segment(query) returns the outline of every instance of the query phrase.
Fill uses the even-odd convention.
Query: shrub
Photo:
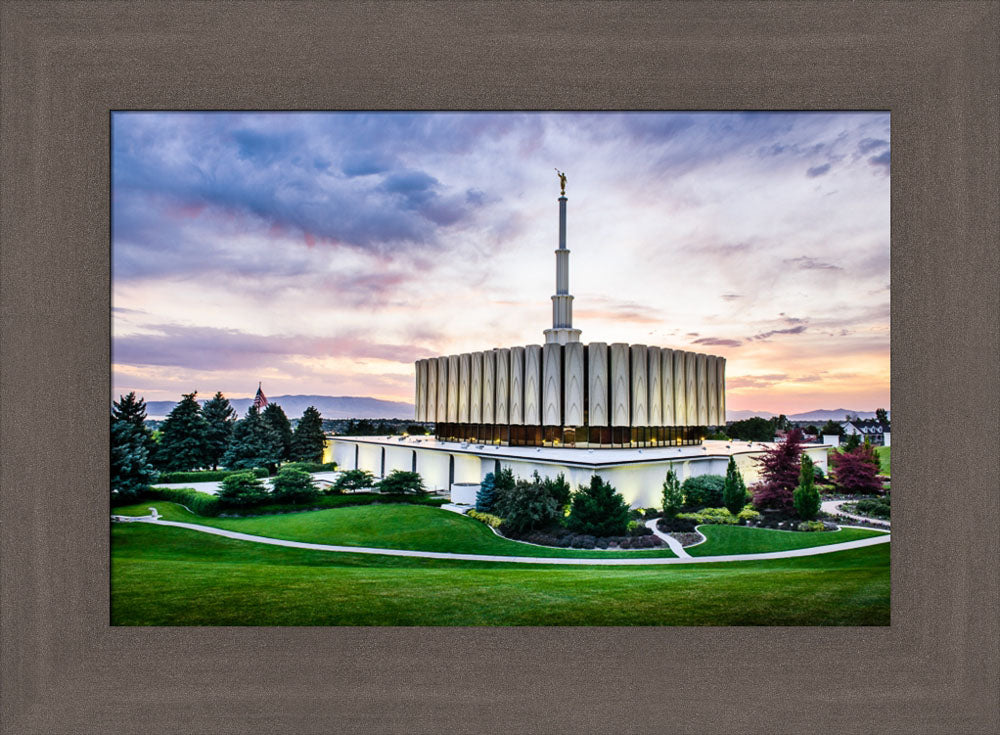
[[[679,481],[671,465],[667,473],[666,478],[663,484],[662,495],[662,504],[664,516],[671,518],[676,516],[683,504],[683,495]]]
[[[746,487],[741,474],[736,465],[734,457],[730,456],[722,494],[722,503],[733,515],[738,514],[747,502],[747,494]]]
[[[799,484],[793,492],[793,505],[800,518],[807,521],[814,520],[820,508],[820,497],[814,483],[813,462],[807,454],[803,453],[801,460],[801,466]]]
[[[335,480],[330,491],[340,493],[350,491],[355,491],[374,487],[376,483],[373,474],[366,470],[355,469],[346,471]]]
[[[329,471],[334,471],[337,467],[337,462],[332,462],[326,463],[302,461],[285,463],[280,469],[297,469],[309,473]]]
[[[477,493],[476,500],[476,511],[483,513],[488,513],[492,510],[496,495],[494,474],[490,471],[484,478]]]
[[[593,475],[589,486],[582,486],[573,494],[570,513],[567,519],[567,526],[574,531],[601,536],[620,535],[627,530],[629,507],[620,494],[616,492],[612,486],[601,479],[599,475]]]
[[[309,473],[299,469],[284,467],[278,471],[273,483],[273,491],[272,495],[274,500],[283,503],[305,503],[313,501],[319,496],[319,492]]]
[[[857,501],[855,508],[858,514],[884,519],[889,519],[891,511],[889,503],[879,499],[865,499]]]
[[[543,527],[556,521],[560,515],[559,507],[542,482],[517,480],[513,487],[498,494],[493,509],[495,513],[505,518],[504,527],[519,532]],[[499,481],[504,471],[497,476],[499,488]]]
[[[734,525],[738,522],[738,518],[725,508],[706,508],[696,513],[684,513],[678,514],[677,518],[681,520],[689,520],[697,524]]]
[[[497,528],[502,524],[504,519],[492,514],[474,510],[470,510],[465,514],[469,517],[487,524],[493,528]]]
[[[233,474],[251,472],[254,476],[262,478],[268,476],[268,471],[263,468],[256,468],[251,470],[215,470],[172,472],[161,472],[156,482],[161,483],[204,482],[218,482]]]
[[[693,532],[697,524],[694,520],[676,517],[672,518],[661,518],[657,523],[657,528],[662,532],[668,533],[673,532]]]
[[[565,479],[563,473],[559,473],[555,478],[550,478],[540,479],[537,470],[533,475],[535,480],[541,482],[545,490],[555,501],[561,513],[570,502],[571,492],[571,488],[569,484]]]
[[[218,495],[220,505],[235,507],[247,507],[260,504],[268,499],[268,493],[266,488],[259,478],[255,477],[252,472],[238,472],[223,478],[222,487]]]
[[[425,492],[425,487],[419,473],[411,471],[397,470],[392,471],[385,477],[377,483],[378,490],[383,493],[398,494],[417,494]]]
[[[863,447],[852,451],[842,452],[834,452],[831,456],[831,461],[833,465],[833,479],[838,488],[847,494],[876,494],[882,491],[882,482],[876,477],[876,469],[864,452]]]
[[[817,532],[826,530],[825,524],[821,521],[803,521],[797,525],[797,530],[803,532]]]
[[[685,500],[685,506],[690,508],[717,507],[723,505],[723,494],[725,479],[719,476],[706,474],[691,477],[684,481],[682,488]]]
[[[208,517],[217,515],[220,510],[220,501],[217,496],[187,488],[150,488],[142,497],[154,501],[159,500],[177,503],[184,506],[195,514]]]
[[[761,514],[754,509],[752,505],[746,505],[737,515],[737,519],[741,522],[755,522],[761,519]]]

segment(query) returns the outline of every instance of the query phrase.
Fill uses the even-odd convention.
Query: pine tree
[[[322,425],[322,418],[320,413],[315,407],[309,406],[303,413],[294,431],[291,446],[291,459],[298,461],[317,462],[322,462],[325,440]]]
[[[280,405],[273,403],[269,403],[265,408],[262,414],[263,421],[279,436],[281,447],[280,461],[284,461],[289,459],[291,455],[291,446],[293,434],[290,422]]]
[[[119,397],[119,401],[113,402],[112,411],[112,420],[128,422],[137,428],[142,436],[144,446],[151,457],[155,446],[150,429],[145,424],[147,417],[144,399],[136,397],[135,391]]]
[[[793,492],[793,505],[800,518],[804,520],[814,520],[820,508],[820,495],[814,483],[814,466],[812,460],[807,454],[803,453],[801,459],[801,466],[799,484]]]
[[[672,518],[676,516],[683,504],[684,499],[679,479],[671,466],[667,473],[662,492],[662,505],[665,517]]]
[[[155,480],[156,474],[149,460],[149,455],[142,432],[135,423],[123,419],[111,421],[111,493],[113,501],[118,502],[135,499]]]
[[[889,424],[888,413],[884,408],[877,408],[875,414],[876,412],[876,419],[880,424],[884,426]]]
[[[281,437],[265,423],[258,409],[252,405],[248,409],[246,416],[235,424],[229,445],[221,461],[224,466],[230,469],[250,469],[258,467],[266,467],[272,472],[281,460],[282,448]]]
[[[730,456],[723,491],[723,505],[734,515],[738,514],[746,503],[746,487],[741,474],[736,465],[734,457]]]
[[[488,513],[492,511],[495,498],[495,478],[493,472],[488,472],[481,483],[476,499],[476,510],[479,512]]]
[[[627,531],[629,516],[629,507],[622,495],[616,492],[613,486],[603,481],[599,475],[592,475],[590,486],[582,486],[573,496],[570,513],[567,519],[567,526],[576,532],[598,536],[611,536],[622,535]]]
[[[205,432],[206,460],[213,470],[217,469],[220,460],[228,446],[237,416],[236,412],[221,392],[217,392],[213,398],[206,402],[202,408],[202,413],[208,425]]]
[[[183,395],[182,400],[171,410],[161,428],[161,436],[156,456],[159,467],[168,471],[187,471],[204,467],[207,461],[205,440],[207,423],[195,398],[197,391]]]

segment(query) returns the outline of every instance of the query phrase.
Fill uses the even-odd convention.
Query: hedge
[[[329,471],[333,471],[337,469],[337,462],[324,463],[300,461],[284,463],[279,469],[298,469],[309,473]]]
[[[465,514],[469,517],[482,522],[494,528],[498,528],[502,524],[504,519],[492,514],[470,510]]]
[[[254,476],[260,478],[264,478],[268,476],[268,471],[263,468],[256,468],[252,470],[213,470],[193,471],[171,472],[161,472],[155,484],[168,483],[197,482],[217,482],[222,480],[228,476],[240,472],[253,472]]]
[[[223,509],[217,496],[187,488],[154,488],[150,489],[141,496],[143,500],[174,502],[185,506],[195,514],[203,516],[216,516]]]

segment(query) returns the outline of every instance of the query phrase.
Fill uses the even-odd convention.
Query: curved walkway
[[[833,515],[841,515],[859,521],[863,521],[883,527],[887,528],[891,527],[890,521],[872,518],[851,513],[841,510],[840,506],[845,503],[855,501],[843,500],[829,500],[821,502],[821,511]]]
[[[682,545],[677,539],[670,535],[660,531],[657,527],[658,517],[645,522],[646,527],[652,530],[654,535],[664,541],[671,550],[675,553],[678,558],[690,558],[690,556]],[[706,538],[702,535],[703,540]]]
[[[247,534],[196,524],[164,520],[150,516],[111,516],[116,521],[149,523],[155,525],[177,527],[233,539],[286,547],[322,551],[452,560],[530,564],[604,566],[638,566],[766,560],[809,556],[865,547],[890,542],[889,534],[854,541],[809,548],[775,552],[719,556],[664,558],[651,557],[625,558],[606,558],[528,557],[470,554],[331,545],[285,540]]]

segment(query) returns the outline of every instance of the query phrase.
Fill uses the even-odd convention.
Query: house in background
[[[849,435],[858,435],[862,443],[866,437],[871,445],[878,446],[890,446],[890,423],[883,424],[876,419],[852,419],[841,423],[843,431],[841,438],[842,442]]]

